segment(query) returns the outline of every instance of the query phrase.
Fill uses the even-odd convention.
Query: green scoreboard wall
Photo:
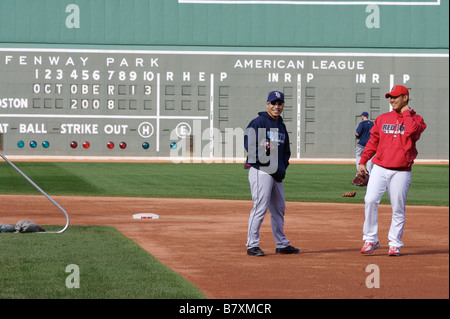
[[[244,154],[242,144],[243,131],[250,120],[264,110],[267,92],[280,89],[287,97],[283,116],[290,134],[293,158],[307,159],[354,158],[354,133],[362,112],[368,111],[372,120],[390,109],[384,95],[395,84],[403,84],[411,90],[410,106],[423,116],[428,126],[418,145],[421,159],[448,159],[448,87],[448,2],[428,1],[161,1],[155,0],[8,1],[0,0],[0,151],[8,155],[39,156],[75,156],[176,158],[184,155],[205,160],[242,158]]]

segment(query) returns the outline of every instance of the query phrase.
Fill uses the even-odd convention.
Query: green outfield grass
[[[15,164],[50,195],[120,196],[145,197],[194,198],[210,198],[251,200],[247,174],[242,164],[182,164],[160,163],[60,163],[19,162]],[[355,165],[293,164],[288,169],[284,183],[286,201],[363,203],[366,188],[353,186],[350,182],[355,172]],[[449,206],[449,165],[414,165],[412,173],[412,183],[408,197],[407,205]],[[39,194],[29,183],[5,162],[0,162],[0,194]],[[352,190],[358,191],[355,198],[341,198],[342,194]],[[381,203],[389,203],[386,193]]]
[[[136,299],[201,299],[206,298],[196,287],[157,260],[131,240],[112,227],[102,226],[71,226],[69,230],[61,234],[26,234],[0,233],[0,299]],[[73,268],[66,268],[70,265],[77,265],[79,272],[78,281]],[[46,226],[46,231],[57,230],[58,226]],[[79,282],[79,289],[74,285]]]

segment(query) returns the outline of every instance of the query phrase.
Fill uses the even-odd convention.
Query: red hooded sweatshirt
[[[365,165],[369,159],[376,155],[372,160],[372,163],[388,169],[410,171],[413,163],[418,153],[416,147],[416,143],[427,126],[421,116],[417,115],[414,110],[406,110],[402,113],[399,113],[394,110],[390,112],[382,114],[376,118],[374,125],[370,132],[371,136],[361,156],[360,164]]]

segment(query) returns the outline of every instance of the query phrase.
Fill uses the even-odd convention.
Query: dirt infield
[[[162,262],[189,280],[210,298],[243,299],[264,299],[351,298],[449,298],[449,207],[408,206],[403,248],[400,257],[387,257],[387,234],[390,223],[390,206],[380,205],[380,219],[379,235],[382,246],[371,255],[361,255],[359,251],[362,245],[363,204],[287,203],[285,231],[292,244],[302,249],[300,255],[276,255],[268,213],[261,230],[261,247],[268,255],[264,257],[247,257],[245,247],[248,215],[252,205],[251,201],[202,200],[190,199],[120,198],[77,197],[55,196],[55,200],[69,213],[72,225],[111,225],[136,242]],[[0,195],[0,222],[14,224],[21,219],[31,220],[41,225],[65,224],[65,216],[42,196],[18,196]],[[160,215],[160,220],[133,220],[132,214],[150,212]],[[368,288],[366,282],[373,285],[374,269],[378,269],[380,288]]]

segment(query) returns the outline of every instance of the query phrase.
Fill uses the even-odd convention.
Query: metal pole
[[[60,230],[55,232],[37,232],[40,233],[62,233],[68,228],[70,219],[68,213],[55,201],[47,194],[36,184],[26,175],[14,164],[4,155],[0,152],[0,156],[18,172],[31,184],[49,200],[60,210],[65,214],[66,218],[66,224],[63,229]]]

